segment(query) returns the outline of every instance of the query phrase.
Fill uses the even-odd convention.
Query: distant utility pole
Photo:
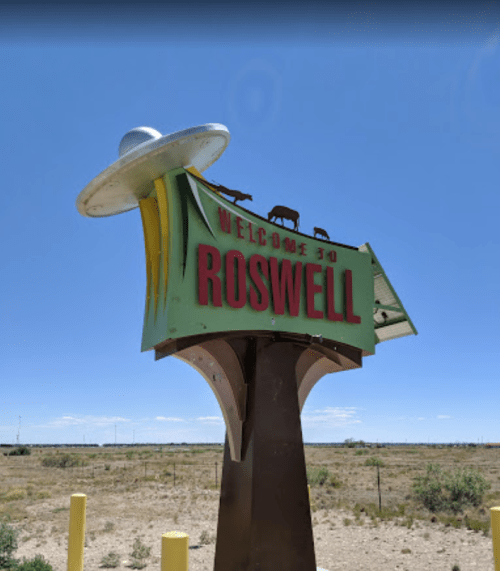
[[[17,445],[19,445],[20,441],[20,434],[21,420],[21,416],[19,416],[19,427],[17,437]]]

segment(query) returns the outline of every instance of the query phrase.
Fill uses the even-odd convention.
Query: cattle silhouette
[[[233,204],[236,204],[237,200],[248,200],[253,201],[252,195],[241,192],[236,190],[232,190],[225,187],[221,185],[217,185],[213,184],[216,190],[222,193],[234,198]]]
[[[237,190],[233,190],[218,184],[212,182],[210,183],[204,179],[198,177],[192,173],[188,173],[201,183],[206,185],[216,191],[227,195],[234,198],[234,205],[239,200],[248,200],[253,201],[252,195],[241,192]]]
[[[287,207],[278,205],[273,208],[268,214],[268,220],[272,222],[272,218],[276,219],[280,218],[282,222],[282,226],[284,226],[284,218],[294,222],[294,230],[298,230],[299,226],[299,216],[300,216],[298,212]]]
[[[328,234],[324,229],[316,227],[314,227],[314,236],[315,238],[317,233],[318,234],[321,236],[322,236],[328,240],[330,240],[330,238]]]

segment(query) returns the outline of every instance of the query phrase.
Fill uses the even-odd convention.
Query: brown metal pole
[[[279,569],[290,571],[316,571],[313,536],[307,482],[295,367],[304,347],[288,341],[280,342],[257,338],[240,357],[248,386],[247,415],[243,428],[242,462],[231,461],[228,441],[226,437],[221,489],[218,529],[214,571],[269,571]]]

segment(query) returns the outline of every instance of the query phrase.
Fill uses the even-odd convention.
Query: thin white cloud
[[[157,422],[158,421],[171,422],[185,422],[185,420],[181,418],[171,417],[167,417],[160,416],[156,417]]]
[[[437,418],[440,419],[448,419],[452,417],[448,415],[447,415],[438,415]]]
[[[354,424],[358,424],[363,422],[355,417],[359,409],[355,407],[327,407],[321,410],[316,410],[309,412],[303,412],[301,416],[302,425],[308,427],[316,426],[329,427],[336,427]]]
[[[419,417],[418,420],[421,421],[425,420],[425,417]]]
[[[205,424],[222,424],[224,421],[222,417],[214,416],[209,416],[205,417],[199,417],[195,419],[197,422],[201,422]]]
[[[101,427],[122,422],[130,422],[130,420],[122,417],[98,417],[89,415],[80,417],[69,415],[63,415],[62,417],[55,419],[43,426],[47,428],[67,428],[68,426],[72,426]]]

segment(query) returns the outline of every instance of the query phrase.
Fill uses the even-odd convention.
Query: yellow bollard
[[[186,533],[175,531],[162,534],[161,559],[161,571],[188,571],[188,559],[189,537]]]
[[[68,571],[83,571],[84,549],[86,514],[86,502],[87,496],[84,494],[74,494],[71,496],[70,509],[69,536],[68,541]]]
[[[491,508],[490,507],[491,519],[492,537],[495,571],[500,571],[500,507],[495,507]]]
[[[310,502],[310,485],[308,485],[309,500]]]

